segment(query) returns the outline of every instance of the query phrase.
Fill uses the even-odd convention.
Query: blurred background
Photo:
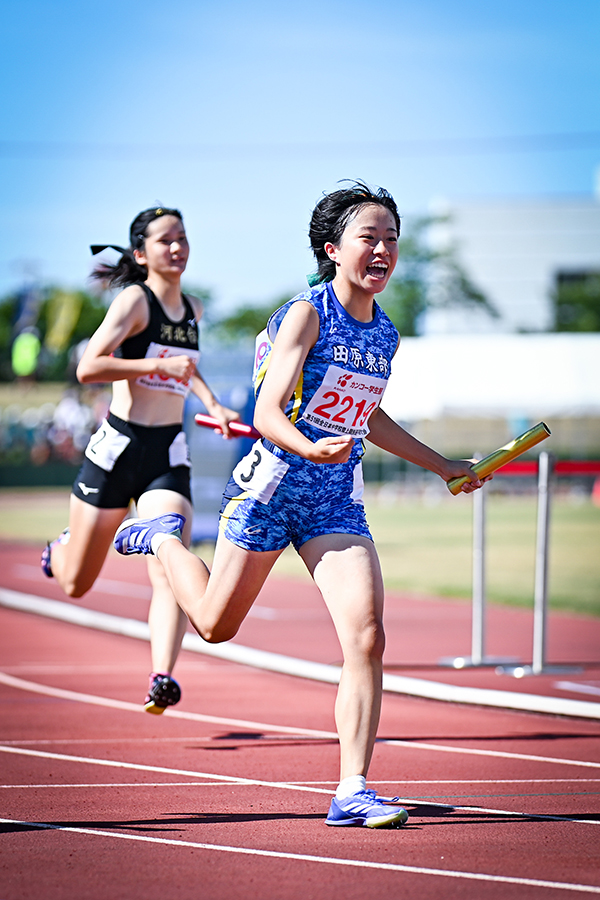
[[[306,237],[311,210],[320,197],[346,179],[361,179],[392,191],[403,218],[397,274],[380,301],[404,335],[383,408],[412,432],[448,456],[484,455],[543,419],[553,431],[547,447],[560,459],[600,460],[600,7],[595,0],[534,0],[491,5],[467,0],[400,0],[382,7],[346,0],[332,0],[328,4],[183,0],[176,5],[109,0],[100,5],[26,0],[3,9],[0,64],[4,85],[0,131],[2,235],[0,263],[0,487],[69,486],[90,433],[105,413],[108,395],[104,386],[82,389],[73,378],[77,358],[113,297],[90,290],[91,243],[127,244],[128,226],[140,210],[158,204],[182,209],[192,249],[184,287],[205,301],[200,369],[224,402],[251,417],[250,379],[254,338],[274,308],[306,287],[306,276],[315,269]],[[245,446],[194,427],[192,403],[186,415],[193,453],[197,540],[211,538],[223,483]],[[403,500],[427,505],[456,504],[439,481],[370,447],[365,462],[369,502],[386,509]],[[555,490],[564,503],[596,515],[600,482],[588,475],[560,479]],[[535,479],[495,479],[492,491],[517,497],[535,493]],[[585,581],[600,607],[598,572]]]

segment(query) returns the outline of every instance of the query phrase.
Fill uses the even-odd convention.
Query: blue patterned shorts
[[[282,550],[291,543],[296,550],[313,537],[336,533],[355,534],[373,540],[367,523],[362,500],[362,451],[359,444],[348,462],[341,464],[316,464],[296,455],[282,451],[263,438],[237,467],[242,474],[237,481],[232,476],[225,490],[221,507],[220,530],[231,542],[242,548],[254,551]],[[252,495],[249,475],[254,474],[254,467],[262,463],[260,456],[266,457],[265,450],[272,451],[287,468],[283,476],[277,476],[277,485],[266,502]],[[245,489],[238,483],[248,479],[249,489]]]

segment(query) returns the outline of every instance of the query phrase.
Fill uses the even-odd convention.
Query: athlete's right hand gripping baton
[[[551,433],[546,424],[541,422],[496,451],[473,464],[472,469],[479,478],[484,478],[547,438]],[[460,491],[463,484],[469,481],[468,476],[461,476],[450,480],[447,484],[448,488],[453,495],[457,495]]]

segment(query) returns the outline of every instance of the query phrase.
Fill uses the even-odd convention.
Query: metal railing
[[[485,562],[486,536],[486,487],[473,493],[473,571],[471,656],[440,659],[440,664],[460,669],[469,667],[494,666],[499,673],[520,677],[560,671],[574,671],[573,666],[548,666],[546,659],[548,616],[548,581],[552,487],[554,476],[600,476],[600,461],[557,461],[552,454],[542,451],[537,461],[516,461],[509,463],[495,473],[496,476],[537,476],[537,520],[535,561],[532,664],[522,664],[513,659],[490,657],[485,654],[486,620],[485,609],[486,605]]]

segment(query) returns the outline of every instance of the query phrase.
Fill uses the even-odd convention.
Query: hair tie
[[[107,244],[109,245],[91,245],[90,248],[92,255],[96,255],[105,250],[110,248],[115,250],[122,255],[127,255],[132,252],[117,245]]]
[[[307,276],[307,280],[309,287],[313,287],[319,284],[331,282],[335,276],[321,275],[317,272]]]

